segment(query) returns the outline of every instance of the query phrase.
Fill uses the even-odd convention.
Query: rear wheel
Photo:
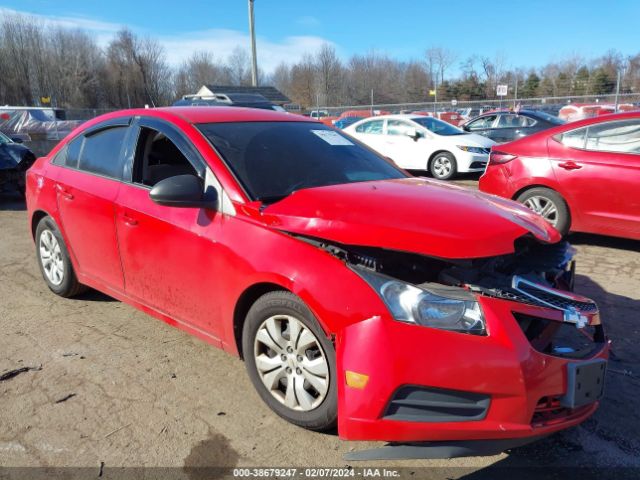
[[[35,237],[37,257],[39,266],[44,279],[50,290],[63,297],[72,297],[84,291],[86,287],[78,282],[65,244],[61,234],[57,226],[51,217],[44,217],[37,225]]]
[[[524,192],[517,197],[517,201],[523,204],[540,215],[563,235],[568,234],[570,227],[570,214],[566,202],[556,191],[542,187],[538,188],[533,188]]]
[[[442,152],[437,154],[432,160],[430,164],[430,171],[433,177],[442,180],[448,180],[455,176],[457,172],[457,165],[455,157],[450,152]]]
[[[250,309],[243,328],[243,352],[248,373],[261,398],[280,416],[292,423],[313,430],[326,430],[334,427],[337,419],[337,398],[335,352],[332,345],[305,304],[295,295],[289,292],[278,291],[268,293],[259,298]]]

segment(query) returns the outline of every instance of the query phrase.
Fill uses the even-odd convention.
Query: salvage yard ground
[[[263,404],[251,385],[241,361],[120,302],[93,291],[75,299],[62,299],[49,292],[38,271],[23,203],[16,197],[0,195],[0,466],[81,466],[95,468],[96,477],[101,466],[229,466],[346,466],[342,453],[380,445],[372,443],[340,441],[335,434],[321,434],[302,430],[280,419]],[[569,238],[577,248],[577,291],[597,300],[614,346],[606,381],[606,395],[597,414],[579,427],[500,456],[449,460],[350,463],[358,468],[366,465],[411,467],[438,466],[437,477],[459,477],[492,465],[583,466],[640,466],[640,246],[639,242],[587,235],[573,235]],[[468,178],[459,183],[473,187],[478,182]],[[19,368],[14,375],[1,375]]]

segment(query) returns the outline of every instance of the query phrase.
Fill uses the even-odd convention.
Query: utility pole
[[[619,98],[620,87],[621,79],[621,71],[622,70],[618,69],[617,76],[617,80],[615,98],[615,107],[614,112],[618,112]]]
[[[374,91],[375,90],[371,89],[371,116],[375,115],[374,114]]]
[[[257,55],[256,51],[254,11],[254,0],[248,0],[249,22],[249,31],[251,39],[252,63],[252,86],[256,87],[258,86],[257,69]]]

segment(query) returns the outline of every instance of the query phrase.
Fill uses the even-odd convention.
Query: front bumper
[[[485,170],[489,158],[489,154],[478,154],[467,152],[456,148],[456,153],[455,155],[457,164],[458,172],[462,173],[469,172],[481,172]]]
[[[556,321],[562,321],[562,313],[555,310],[482,296],[479,300],[487,322],[488,336],[480,336],[449,332],[398,322],[385,317],[374,317],[346,328],[336,339],[338,366],[339,436],[348,440],[371,440],[405,443],[432,441],[446,441],[535,439],[578,424],[594,413],[598,405],[597,401],[575,408],[564,408],[557,402],[567,394],[568,364],[588,360],[567,358],[539,352],[531,344],[515,318],[514,313]],[[455,416],[426,416],[417,421],[390,414],[390,402],[407,386],[431,389],[445,394],[459,392],[480,406],[477,410],[463,405],[466,417]],[[369,376],[365,388],[347,387],[345,376],[347,371]],[[609,342],[599,343],[589,355],[589,360],[608,358]],[[484,398],[489,399],[483,412],[481,407]]]

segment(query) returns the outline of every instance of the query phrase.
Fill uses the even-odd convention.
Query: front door
[[[428,159],[430,155],[429,148],[429,140],[423,137],[410,137],[409,134],[416,132],[416,128],[404,120],[388,119],[384,136],[381,148],[383,155],[392,159],[396,164],[405,169],[426,170],[428,167]]]
[[[187,174],[199,176],[205,185],[207,175],[212,175],[191,143],[175,128],[156,119],[141,119],[137,125],[138,135],[130,181],[123,184],[117,198],[116,216],[119,242],[127,294],[158,311],[215,339],[220,336],[220,310],[219,285],[225,278],[220,272],[221,249],[215,240],[220,237],[222,214],[216,211],[194,208],[169,207],[156,204],[149,197],[150,190],[159,181],[172,176]]]

